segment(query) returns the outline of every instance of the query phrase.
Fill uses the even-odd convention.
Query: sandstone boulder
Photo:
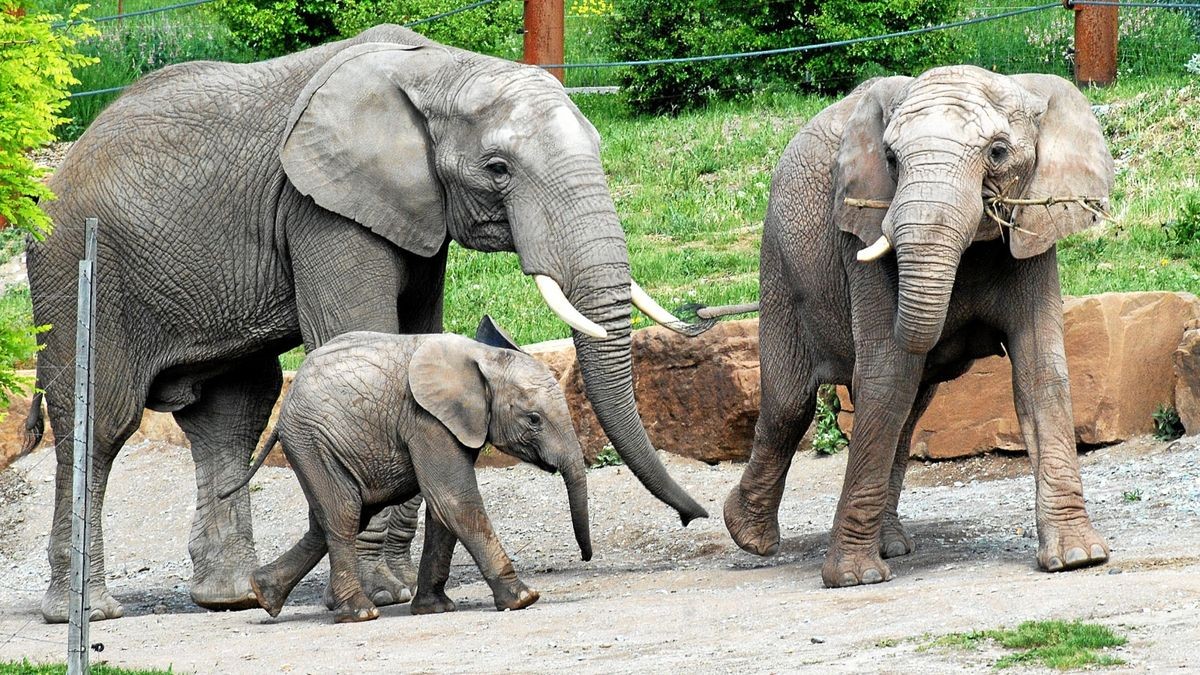
[[[1200,433],[1200,320],[1192,320],[1185,325],[1182,339],[1173,355],[1174,372],[1176,377],[1175,390],[1175,405],[1187,434],[1192,435]]]
[[[1176,350],[1185,324],[1200,317],[1200,299],[1185,293],[1148,292],[1140,293],[1113,293],[1064,299],[1064,333],[1077,442],[1084,444],[1108,444],[1153,431],[1152,413],[1161,404],[1172,404],[1175,398],[1175,378],[1172,368],[1172,355]],[[1012,396],[1011,365],[1006,357],[993,357],[977,361],[968,372],[956,380],[942,384],[913,436],[912,456],[940,459],[968,456],[994,449],[1024,450]]]

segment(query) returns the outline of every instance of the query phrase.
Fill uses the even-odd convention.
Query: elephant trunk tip
[[[698,504],[693,503],[690,508],[680,509],[679,514],[682,526],[687,527],[693,520],[701,518],[709,518],[708,512]]]

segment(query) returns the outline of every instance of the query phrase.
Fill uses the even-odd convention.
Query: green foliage
[[[4,413],[11,401],[11,396],[27,389],[31,383],[27,378],[19,377],[14,371],[18,368],[32,368],[34,364],[34,356],[38,350],[35,335],[45,331],[48,327],[34,328],[31,324],[31,307],[28,288],[24,286],[9,288],[0,297],[0,419],[4,418]]]
[[[1200,243],[1200,194],[1189,196],[1176,217],[1163,225],[1166,231],[1167,242],[1178,249],[1190,249]]]
[[[1159,440],[1168,441],[1181,437],[1185,432],[1184,428],[1177,410],[1172,405],[1159,404],[1152,416],[1155,428],[1154,437]]]
[[[605,445],[601,452],[597,454],[589,468],[599,468],[611,466],[619,466],[624,464],[624,461],[611,445]]]
[[[413,30],[441,43],[481,53],[519,60],[522,50],[523,3],[512,0],[500,0],[486,5],[433,21],[414,26]],[[455,9],[467,4],[466,0],[343,0],[344,8],[334,17],[340,36],[348,37],[379,23],[406,24]]]
[[[901,2],[860,2],[856,0],[799,1],[762,3],[735,3],[724,0],[671,0],[649,3],[638,0],[615,0],[616,13],[610,27],[616,57],[624,61],[766,50],[885,33],[953,20],[960,12],[960,0],[905,0]],[[937,63],[953,62],[957,53],[954,33],[940,32],[859,45],[820,53],[810,52],[740,60],[719,60],[695,63],[659,65],[626,69],[620,77],[629,101],[636,111],[650,113],[673,112],[712,100],[744,97],[755,91],[805,89],[844,91],[868,76],[884,73],[917,73]]]
[[[1002,657],[993,664],[995,668],[1002,669],[1020,665],[1045,667],[1063,670],[1076,669],[1092,665],[1112,666],[1125,664],[1123,660],[1095,651],[1101,649],[1124,645],[1126,640],[1105,626],[1075,621],[1048,620],[1023,622],[1015,629],[975,631],[941,636],[924,647],[978,649],[984,642],[991,642],[1007,649],[1022,651]]]
[[[821,385],[818,390],[815,417],[816,424],[812,441],[813,447],[819,454],[830,455],[838,453],[848,445],[848,439],[838,425],[838,413],[841,409],[836,389],[833,385]]]
[[[1123,491],[1122,496],[1123,501],[1130,503],[1138,502],[1142,501],[1143,497],[1141,490],[1135,488],[1135,489]]]
[[[366,28],[382,23],[405,24],[458,8],[465,4],[459,0],[340,0],[336,2],[321,0],[216,0],[216,10],[236,37],[262,58],[273,57],[356,34]],[[522,22],[522,5],[514,0],[502,0],[414,27],[413,29],[437,41],[475,51],[513,58],[519,54],[521,41],[519,30]]]
[[[45,664],[31,663],[27,658],[20,661],[0,662],[0,675],[65,675],[67,669],[65,664]],[[127,669],[100,663],[89,663],[91,675],[170,675],[174,669],[161,670],[157,669]]]
[[[47,217],[37,206],[37,201],[54,197],[42,182],[47,172],[34,164],[27,153],[54,140],[54,129],[67,120],[61,114],[67,105],[68,87],[78,82],[71,70],[85,65],[91,61],[77,50],[76,42],[94,34],[94,29],[85,23],[58,30],[50,26],[62,16],[47,14],[14,15],[20,6],[15,0],[0,0],[0,91],[5,92],[0,98],[0,217],[17,228],[41,237],[52,227]],[[76,5],[69,14],[74,19],[87,5]]]

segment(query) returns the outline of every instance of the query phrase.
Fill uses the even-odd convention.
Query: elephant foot
[[[1065,571],[1104,563],[1108,560],[1109,550],[1103,537],[1097,533],[1085,519],[1082,524],[1070,526],[1053,525],[1040,528],[1040,542],[1037,559],[1040,569],[1051,572]]]
[[[778,552],[780,540],[777,512],[777,508],[768,512],[747,500],[744,492],[740,486],[732,490],[724,505],[724,518],[726,526],[735,543],[745,551],[761,556],[772,556]]]
[[[365,596],[370,599],[375,607],[387,606],[409,602],[412,597],[411,589],[413,585],[407,584],[396,577],[385,562],[379,560],[359,565],[359,577]],[[328,609],[333,610],[338,604],[334,597],[331,585],[327,585],[323,597],[324,603]]]
[[[99,621],[124,617],[124,607],[115,599],[104,585],[92,585],[89,590],[90,621]],[[67,623],[69,619],[69,591],[66,583],[59,585],[52,585],[44,595],[41,608],[44,621],[51,624],[58,623]]]
[[[540,598],[540,594],[535,590],[529,588],[523,582],[517,581],[513,587],[501,589],[494,591],[495,606],[499,611],[523,609],[533,604]]]
[[[385,556],[387,559],[387,566],[392,575],[407,589],[417,589],[418,570],[407,553],[403,556],[389,557]]]
[[[887,559],[907,555],[915,550],[914,542],[897,517],[893,516],[885,517],[881,533],[880,550],[882,558]]]
[[[289,591],[283,589],[276,583],[264,566],[255,571],[249,578],[249,582],[256,604],[267,612],[273,618],[278,616],[289,595]]]
[[[260,606],[250,579],[256,565],[249,565],[245,567],[224,567],[217,569],[210,569],[206,575],[193,578],[190,585],[190,594],[194,603],[203,608],[218,611],[233,611],[251,609]]]
[[[378,618],[380,614],[378,609],[363,593],[359,593],[337,607],[335,611],[335,623],[351,623],[369,621]]]
[[[836,588],[878,583],[890,580],[892,575],[889,567],[880,556],[877,548],[843,552],[835,546],[828,551],[822,570],[822,577],[825,587]]]
[[[419,615],[443,613],[456,611],[456,604],[443,592],[425,592],[419,589],[417,593],[413,598],[410,606],[411,614]]]

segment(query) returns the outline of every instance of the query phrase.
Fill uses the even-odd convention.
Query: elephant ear
[[[891,200],[897,187],[887,167],[882,136],[894,101],[913,79],[908,77],[895,76],[870,80],[859,87],[856,93],[860,92],[856,106],[845,121],[833,171],[834,175],[833,213],[834,221],[841,230],[854,234],[865,243],[872,244],[880,237],[886,210],[846,206],[845,198],[880,200]]]
[[[433,146],[424,117],[403,87],[404,77],[421,68],[423,52],[432,48],[380,43],[368,43],[346,48],[328,61],[308,82],[292,108],[280,153],[284,170],[294,186],[324,208],[358,222],[403,249],[425,257],[434,255],[444,243],[447,231],[442,188],[433,166]]]
[[[475,337],[476,341],[489,346],[515,351],[523,352],[510,335],[489,315],[484,314],[478,326]]]
[[[429,337],[416,351],[410,361],[408,373],[409,387],[418,405],[437,419],[465,446],[473,449],[482,447],[486,441],[489,421],[488,387],[479,362],[480,345],[455,334]]]
[[[1087,100],[1072,83],[1056,75],[1024,74],[1012,76],[1020,85],[1035,96],[1046,100],[1046,110],[1040,120],[1034,173],[1023,196],[1028,199],[1055,197],[1086,197],[1098,200],[1105,209],[1114,180],[1114,164],[1100,127]],[[1010,251],[1015,258],[1028,258],[1045,252],[1060,238],[1095,224],[1099,216],[1077,203],[1068,202],[1044,206],[1018,206],[1014,209]]]

